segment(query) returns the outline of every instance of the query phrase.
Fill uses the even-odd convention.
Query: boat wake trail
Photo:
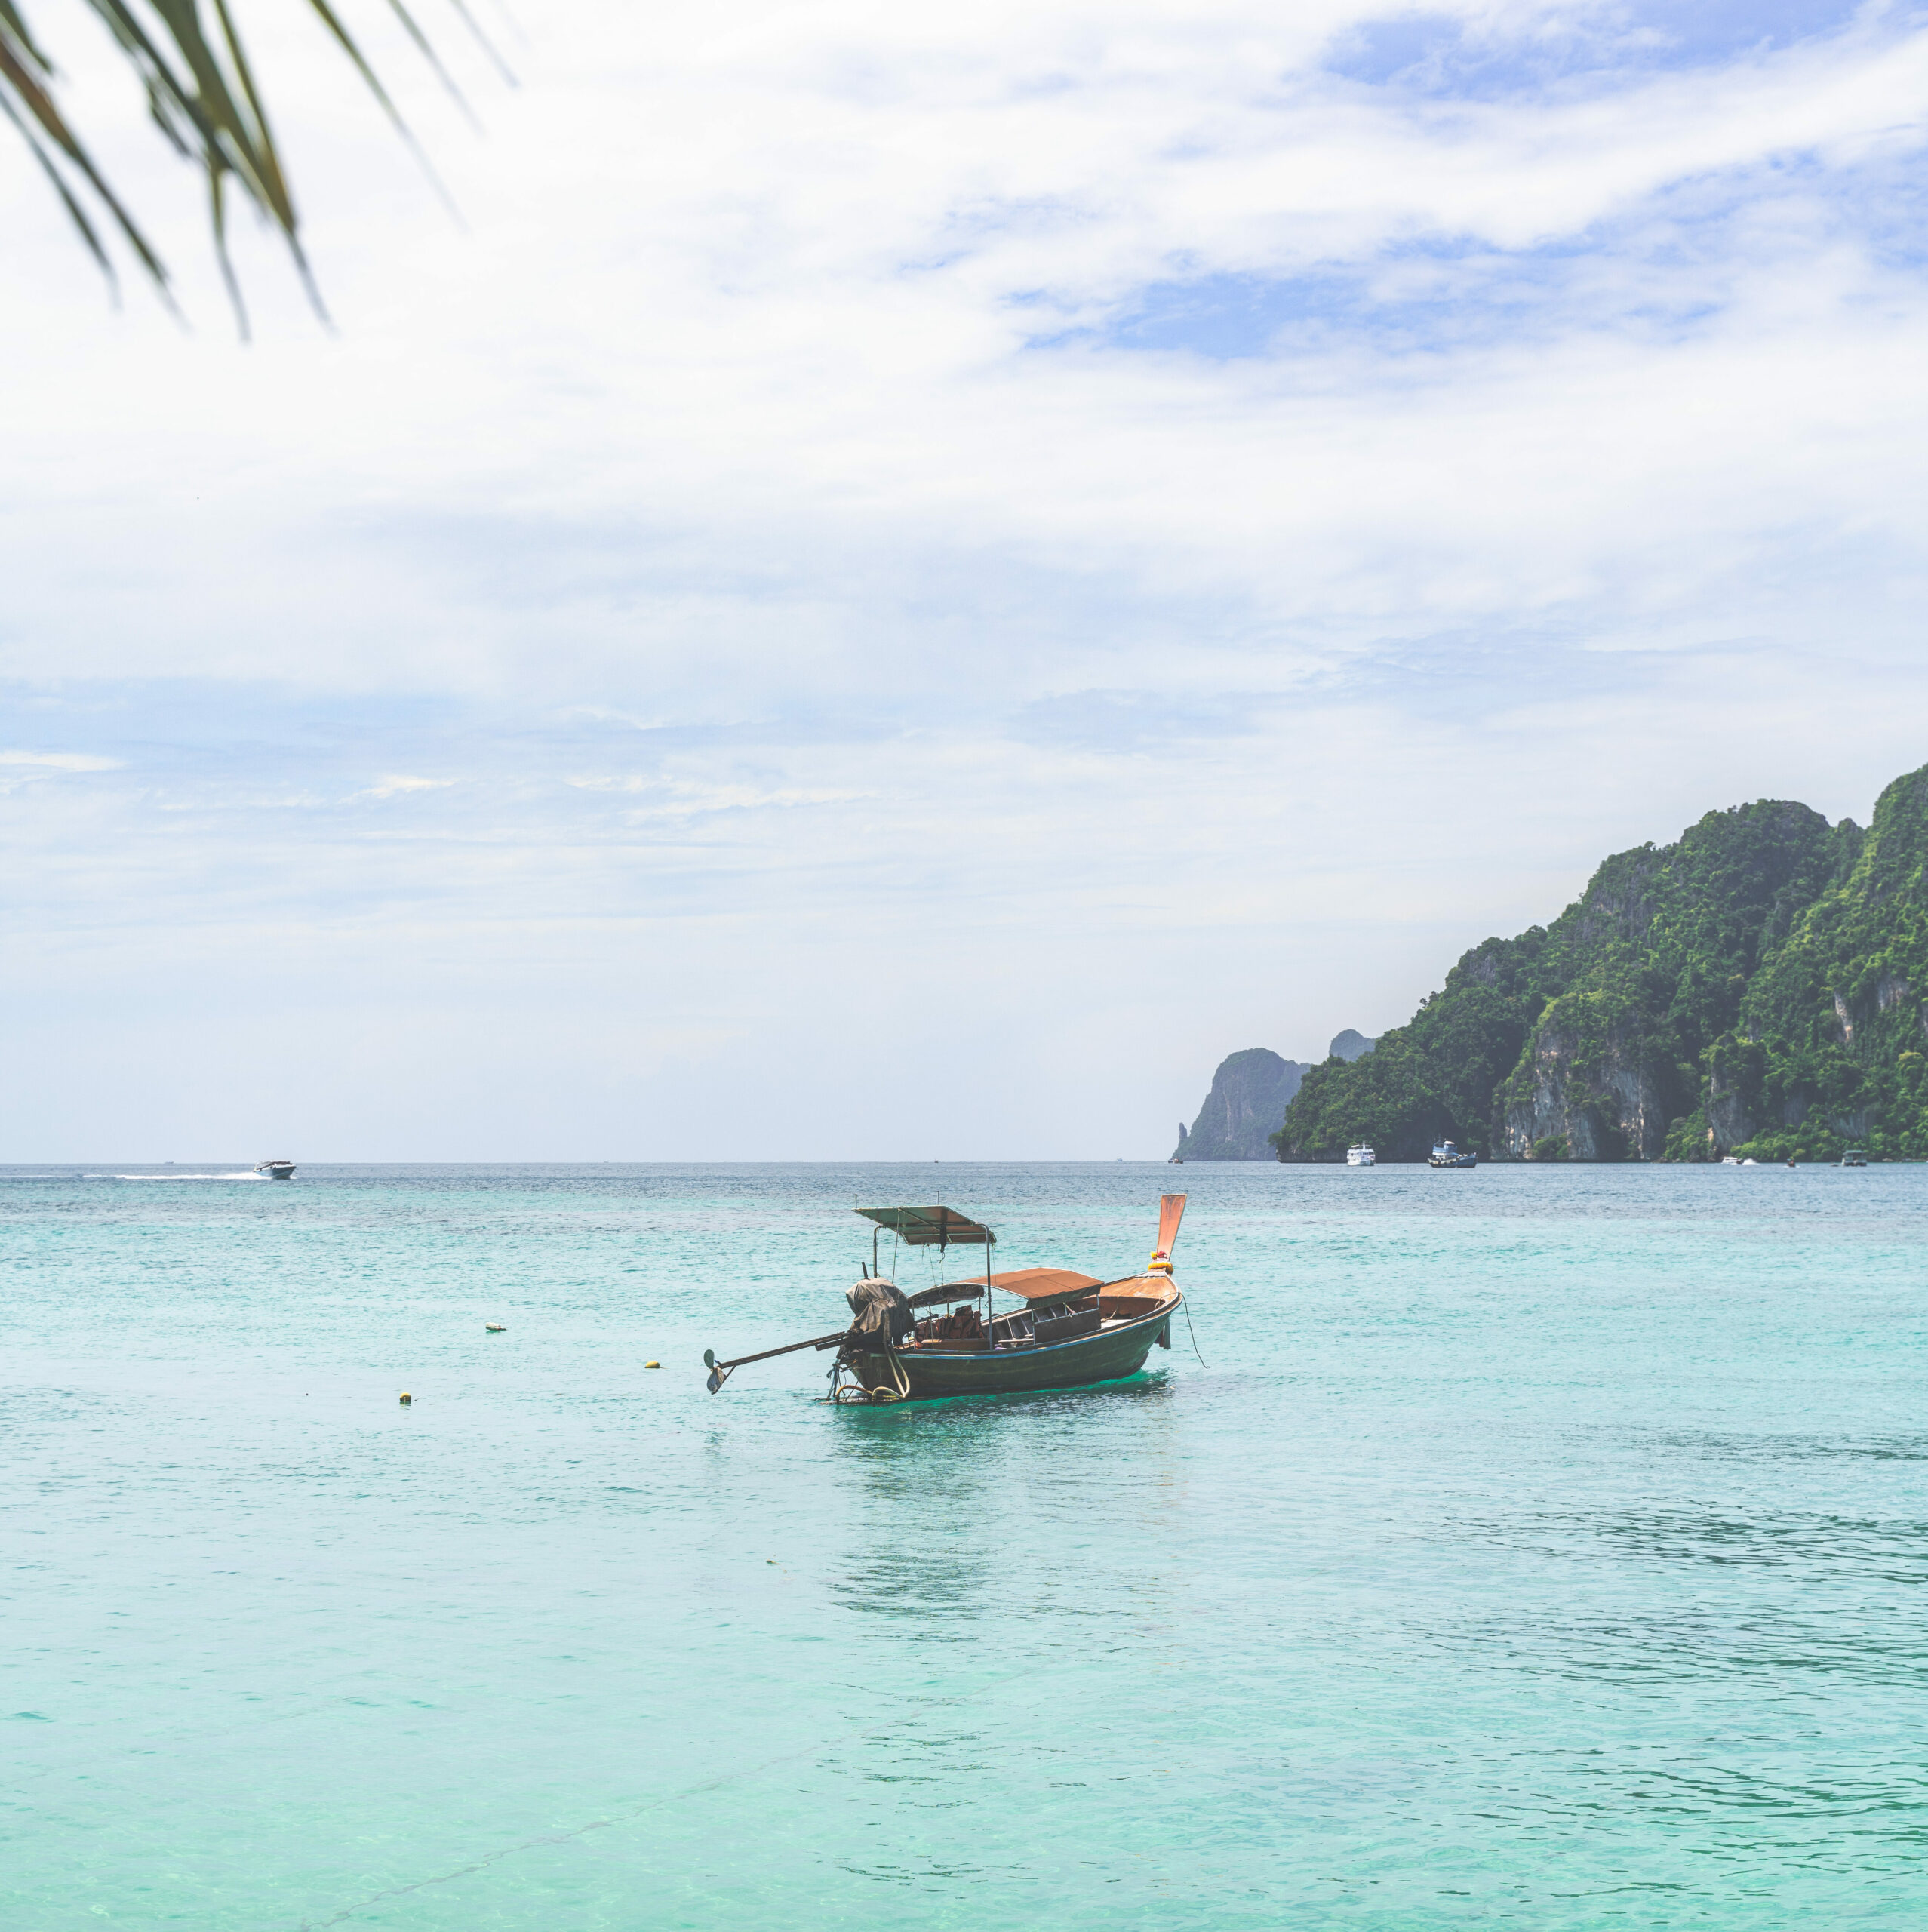
[[[238,1171],[226,1173],[153,1174],[120,1174],[103,1177],[133,1182],[221,1181],[242,1181],[252,1183],[265,1178],[251,1171]]]

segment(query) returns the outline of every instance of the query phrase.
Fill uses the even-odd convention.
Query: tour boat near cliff
[[[1477,1167],[1479,1157],[1476,1152],[1458,1150],[1455,1143],[1449,1140],[1435,1143],[1428,1161],[1429,1167],[1443,1169],[1471,1169]]]
[[[261,1177],[278,1180],[286,1180],[292,1177],[295,1171],[295,1163],[285,1159],[269,1159],[257,1162],[254,1170],[255,1174]]]
[[[1351,1167],[1371,1167],[1376,1164],[1376,1152],[1370,1144],[1363,1141],[1348,1148],[1345,1156],[1346,1164]]]
[[[877,1404],[942,1397],[1083,1388],[1130,1376],[1140,1371],[1152,1346],[1170,1347],[1170,1321],[1183,1300],[1173,1281],[1170,1254],[1188,1197],[1162,1195],[1158,1244],[1143,1275],[1108,1281],[1069,1269],[1034,1267],[993,1274],[988,1266],[995,1235],[981,1223],[944,1206],[859,1209],[856,1211],[909,1247],[938,1247],[940,1276],[950,1245],[984,1248],[986,1272],[906,1296],[880,1272],[875,1233],[872,1272],[846,1294],[855,1321],[839,1332],[723,1361],[705,1351],[709,1392],[718,1392],[736,1367],[799,1350],[838,1351],[829,1376],[832,1402]],[[1022,1306],[996,1312],[992,1298],[1001,1293]]]

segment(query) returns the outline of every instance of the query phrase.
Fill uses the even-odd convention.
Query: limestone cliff
[[[1757,1045],[1740,1042],[1728,1034],[1710,1047],[1704,1057],[1708,1069],[1705,1106],[1708,1155],[1722,1158],[1734,1148],[1751,1141],[1760,1128],[1748,1102],[1749,1094],[1759,1091],[1761,1054]]]
[[[1209,1094],[1188,1133],[1181,1123],[1179,1142],[1173,1158],[1182,1160],[1271,1160],[1274,1155],[1268,1137],[1277,1130],[1307,1070],[1305,1064],[1286,1060],[1267,1048],[1253,1048],[1232,1054],[1217,1068]]]
[[[1502,1144],[1505,1152],[1518,1158],[1593,1161],[1659,1158],[1665,1151],[1669,1117],[1667,1100],[1637,1012],[1606,1020],[1588,1008],[1582,995],[1553,1001],[1530,1041],[1523,1063],[1507,1084]]]

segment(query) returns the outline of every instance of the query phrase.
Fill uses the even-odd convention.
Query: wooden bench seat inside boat
[[[1099,1308],[1092,1306],[1059,1314],[1041,1314],[1035,1322],[1034,1335],[1036,1343],[1041,1346],[1064,1342],[1098,1330],[1103,1319]]]

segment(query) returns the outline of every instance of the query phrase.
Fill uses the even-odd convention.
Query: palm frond
[[[67,125],[50,91],[54,69],[37,45],[13,0],[0,0],[0,104],[55,187],[85,243],[112,280],[113,270],[103,246],[60,166],[62,159],[109,213],[164,299],[172,303],[165,268]]]
[[[201,168],[207,180],[212,243],[243,336],[248,332],[245,306],[226,247],[229,190],[238,192],[281,234],[310,300],[326,318],[302,245],[296,204],[243,42],[226,0],[211,0],[212,32],[204,20],[201,0],[82,0],[103,24],[143,89],[155,128],[177,152]],[[35,39],[19,0],[0,0],[0,109],[20,134],[54,187],[84,243],[112,282],[115,270],[103,238],[87,212],[90,202],[103,211],[158,292],[173,306],[169,275],[161,258],[103,175],[57,99],[58,74]],[[359,76],[445,202],[447,198],[389,94],[330,0],[303,0]],[[388,0],[407,35],[466,112],[460,96],[404,0]],[[492,60],[500,61],[458,0],[456,9]]]

